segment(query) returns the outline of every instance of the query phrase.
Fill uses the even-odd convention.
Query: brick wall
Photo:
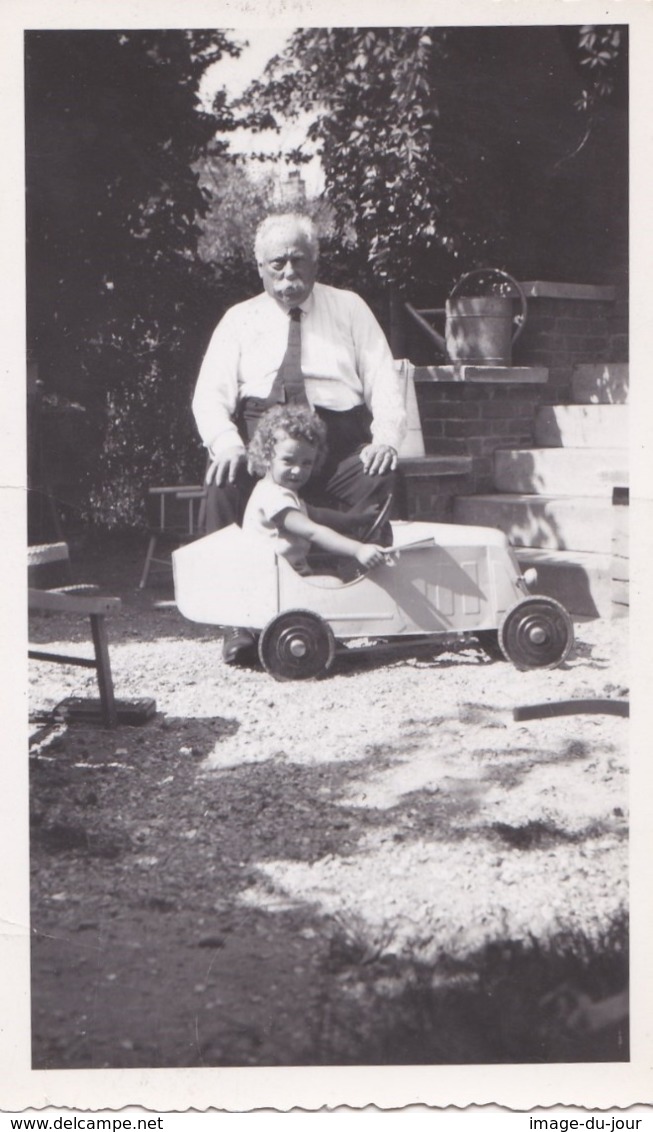
[[[454,500],[456,496],[470,493],[471,477],[466,474],[442,476],[435,474],[421,475],[402,469],[398,477],[393,510],[393,517],[421,521],[444,522],[452,521]]]
[[[452,497],[457,495],[493,492],[493,453],[498,448],[531,447],[534,443],[534,420],[540,404],[570,403],[573,368],[578,363],[627,360],[627,301],[624,295],[613,301],[561,298],[534,298],[529,300],[528,320],[523,334],[515,345],[512,361],[515,366],[546,366],[550,373],[545,384],[476,384],[454,381],[416,381],[416,389],[426,453],[431,455],[472,457],[471,469],[465,476],[437,478],[422,483],[410,477],[404,513],[410,517],[444,520],[450,516]]]
[[[543,388],[540,403],[565,403],[570,400],[573,368],[578,363],[627,360],[627,304],[625,298],[613,301],[596,301],[581,299],[538,298],[529,300],[528,320],[523,334],[516,344],[513,361],[517,365],[543,365],[549,369],[549,380]]]
[[[540,386],[528,386],[476,385],[454,382],[417,383],[417,394],[426,452],[435,455],[471,456],[473,461],[467,491],[484,492],[492,488],[492,457],[496,447],[532,446],[534,411],[540,397]]]
[[[629,312],[627,295],[619,294],[613,306],[609,321],[610,337],[607,360],[617,362],[629,361]]]

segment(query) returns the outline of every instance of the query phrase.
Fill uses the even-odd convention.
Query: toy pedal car
[[[176,550],[173,555],[175,594],[178,610],[190,620],[207,624],[248,627],[258,635],[258,650],[262,665],[274,678],[285,680],[321,677],[330,669],[336,653],[336,645],[362,639],[385,643],[433,642],[434,647],[471,635],[491,657],[509,659],[520,669],[557,667],[565,660],[573,643],[573,625],[563,605],[548,596],[529,595],[528,583],[534,580],[535,570],[523,575],[504,533],[491,528],[422,522],[392,522],[393,544],[388,550],[387,562],[346,583],[332,575],[300,575],[274,551],[272,544],[233,525]]]

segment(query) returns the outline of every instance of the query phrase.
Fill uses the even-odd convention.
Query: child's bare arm
[[[366,507],[356,506],[347,511],[339,511],[331,508],[314,506],[313,504],[307,504],[307,511],[309,516],[316,524],[326,526],[335,531],[354,537],[371,526],[380,509],[379,504],[367,505]]]
[[[328,552],[354,558],[367,569],[380,564],[386,559],[386,552],[379,546],[359,542],[316,522],[298,510],[290,508],[278,516],[276,520],[281,529],[291,534],[303,537],[312,544]]]

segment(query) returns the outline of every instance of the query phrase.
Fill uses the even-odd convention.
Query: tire
[[[573,623],[565,608],[554,599],[544,596],[533,596],[522,599],[506,613],[498,629],[498,639],[500,647],[505,657],[521,670],[554,668],[563,663],[570,651],[574,641]]]
[[[307,610],[290,610],[280,614],[270,621],[261,634],[258,646],[259,656],[264,669],[277,680],[315,679],[326,674],[332,665],[336,647],[334,635],[330,627],[319,615]]]

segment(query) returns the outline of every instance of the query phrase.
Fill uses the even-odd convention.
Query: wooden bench
[[[55,653],[42,649],[28,649],[28,658],[55,663],[94,668],[96,672],[100,698],[102,719],[105,726],[115,727],[118,721],[110,663],[105,618],[121,609],[121,600],[117,597],[104,597],[97,594],[98,586],[84,585],[65,586],[51,589],[28,588],[28,607],[30,611],[83,615],[89,616],[94,650],[94,658]],[[28,547],[28,564],[31,568],[44,566],[49,563],[70,561],[67,542]]]

